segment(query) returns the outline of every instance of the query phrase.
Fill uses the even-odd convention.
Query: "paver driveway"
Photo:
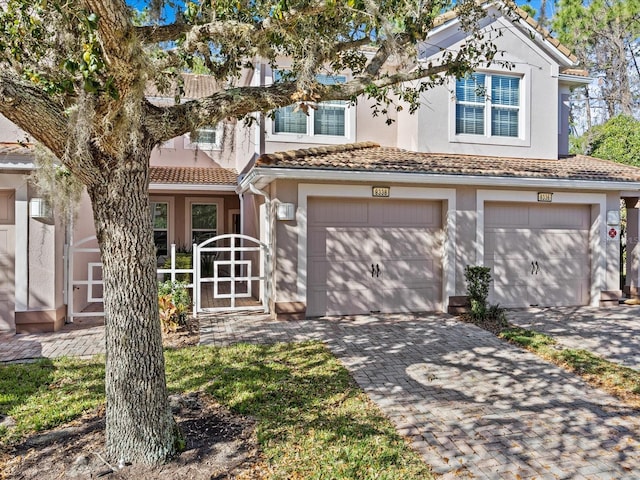
[[[211,344],[225,344],[240,341],[259,343],[313,338],[325,341],[351,372],[357,382],[383,410],[432,467],[446,478],[508,479],[640,479],[640,412],[621,405],[615,398],[586,385],[579,379],[529,353],[504,343],[489,333],[445,315],[386,315],[290,322],[273,322],[257,317],[219,317],[201,322],[201,342]]]
[[[640,370],[640,306],[629,306],[621,305],[613,308],[576,307],[517,309],[509,310],[509,319],[512,323],[550,335],[563,345],[570,348],[588,350],[611,361],[636,369]]]

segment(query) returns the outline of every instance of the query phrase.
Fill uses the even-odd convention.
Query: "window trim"
[[[220,235],[224,234],[224,199],[219,197],[185,197],[185,238],[188,240],[190,247],[193,243],[192,214],[192,205],[217,205],[216,220],[216,235]]]
[[[484,127],[485,131],[483,135],[456,133],[456,107],[458,103],[456,97],[456,77],[450,77],[449,88],[452,93],[449,105],[449,143],[456,143],[480,144],[502,146],[531,146],[531,68],[527,66],[517,66],[510,70],[477,70],[478,73],[488,76],[511,76],[520,78],[520,100],[518,121],[519,137],[497,136],[491,136],[491,103],[488,99],[484,104]]]

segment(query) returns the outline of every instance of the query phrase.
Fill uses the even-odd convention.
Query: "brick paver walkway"
[[[201,341],[208,344],[223,345],[240,341],[259,343],[308,339],[323,340],[351,372],[354,378],[423,456],[426,462],[445,479],[605,479],[628,480],[640,478],[640,412],[624,406],[617,399],[586,385],[579,379],[529,353],[504,343],[489,333],[445,315],[387,315],[291,322],[273,322],[255,317],[217,317],[201,322]]]
[[[40,334],[0,334],[0,362],[22,361],[43,358],[53,358],[67,356],[86,357],[104,353],[105,347],[104,326],[102,326],[102,319],[95,318],[78,319],[75,324],[67,324],[59,332]]]
[[[621,306],[606,309],[585,307],[572,307],[516,310],[509,310],[509,319],[512,323],[550,335],[563,345],[570,348],[588,350],[611,361],[636,369],[640,370],[640,306]]]

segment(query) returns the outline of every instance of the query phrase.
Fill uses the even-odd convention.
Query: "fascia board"
[[[418,173],[376,172],[298,169],[284,168],[262,168],[258,167],[243,179],[240,190],[245,191],[250,183],[265,185],[277,179],[313,180],[317,181],[358,182],[365,181],[387,183],[409,183],[416,184],[482,186],[528,188],[553,188],[575,190],[592,190],[625,191],[640,190],[640,182],[623,182],[609,181],[516,177],[482,176]]]

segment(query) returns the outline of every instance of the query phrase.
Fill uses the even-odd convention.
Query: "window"
[[[156,255],[161,256],[168,255],[168,202],[151,202],[150,206],[151,208],[151,220],[153,228],[154,242],[156,249]]]
[[[203,204],[191,203],[191,219],[192,243],[200,244],[206,240],[215,237],[217,234],[217,217],[218,209],[217,204]]]
[[[328,137],[347,137],[349,132],[347,127],[349,104],[345,101],[334,100],[312,105],[307,114],[293,105],[277,109],[274,113],[272,130],[274,134],[283,134]],[[345,76],[317,75],[317,81],[326,85],[343,83],[347,80]],[[273,78],[277,81],[282,77],[282,73],[276,72]]]
[[[455,128],[456,134],[481,135],[499,137],[520,137],[520,77],[512,76],[476,73],[456,81],[456,90]]]
[[[221,123],[215,126],[206,126],[197,130],[191,134],[186,148],[206,150],[219,150],[222,146],[224,124]]]

